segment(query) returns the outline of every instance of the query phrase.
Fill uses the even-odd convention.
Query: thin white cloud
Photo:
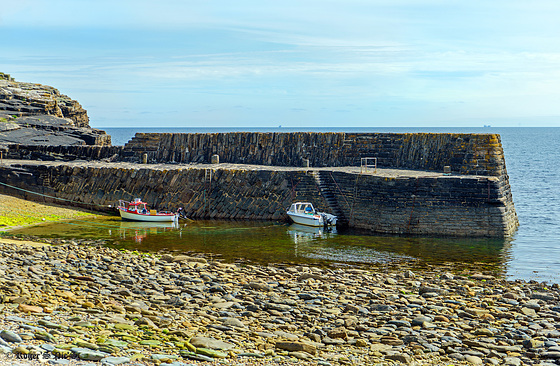
[[[560,99],[560,45],[558,41],[560,4],[557,0],[498,0],[494,1],[422,0],[317,0],[272,2],[251,0],[163,1],[54,0],[50,1],[22,0],[2,4],[0,28],[4,32],[14,29],[66,29],[47,47],[28,46],[25,39],[18,40],[16,47],[7,43],[12,37],[4,37],[0,42],[5,55],[0,62],[0,71],[30,76],[28,80],[51,84],[69,91],[87,92],[87,98],[100,98],[90,103],[100,106],[116,98],[124,105],[136,99],[139,90],[157,100],[195,99],[200,104],[226,103],[229,98],[238,105],[254,104],[253,112],[275,107],[314,114],[320,107],[346,113],[383,111],[394,119],[401,118],[408,109],[410,118],[444,118],[511,115],[560,115],[560,106],[554,101]],[[337,105],[339,98],[344,105],[353,102],[355,109]],[[227,96],[218,103],[212,96]],[[109,38],[113,35],[122,37],[113,43]],[[142,38],[154,34],[161,38]]]

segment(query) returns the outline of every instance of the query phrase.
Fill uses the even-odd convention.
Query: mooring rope
[[[0,185],[3,185],[14,189],[33,194],[58,200],[84,205],[90,206],[94,206],[106,208],[110,208],[113,206],[109,205],[105,206],[106,205],[102,205],[91,203],[80,202],[72,200],[57,197],[44,194],[27,190],[19,187],[14,186],[1,182],[0,181]]]
[[[44,194],[27,190],[25,189],[14,186],[1,182],[0,181],[0,185],[6,186],[14,189],[33,194],[58,200],[92,207],[93,206],[95,206],[105,208],[113,208],[113,206],[111,205],[106,205],[108,206],[91,203],[80,202],[72,200],[57,197]],[[196,220],[193,220],[185,216],[182,216],[181,219],[184,219],[190,222],[194,222]]]

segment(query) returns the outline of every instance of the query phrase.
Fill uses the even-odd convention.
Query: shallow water
[[[69,239],[73,238],[104,239],[119,248],[146,251],[167,251],[211,253],[227,261],[234,261],[240,259],[262,263],[315,263],[334,262],[355,264],[422,263],[440,264],[445,262],[470,263],[480,262],[492,267],[501,268],[504,264],[509,243],[503,240],[475,239],[421,238],[386,236],[373,236],[363,232],[352,230],[340,232],[283,223],[263,221],[200,221],[176,224],[166,223],[142,223],[121,221],[119,217],[104,217],[94,220],[76,220],[46,224],[13,231],[12,234],[33,235],[45,237]]]

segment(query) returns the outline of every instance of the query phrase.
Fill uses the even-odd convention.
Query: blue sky
[[[286,0],[282,1],[224,0],[190,1],[22,0],[14,1],[0,0],[0,69],[19,80],[51,85],[80,102],[87,110],[93,127],[338,127],[454,127],[491,125],[496,126],[560,126],[560,0],[495,0],[491,1],[415,0]]]

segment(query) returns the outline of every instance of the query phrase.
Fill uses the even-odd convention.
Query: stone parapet
[[[497,134],[408,133],[321,133],[307,132],[285,133],[251,133],[233,132],[227,133],[186,134],[154,133],[138,133],[125,147],[125,151],[139,160],[141,154],[147,153],[149,162],[160,163],[174,162],[179,163],[209,163],[213,154],[220,155],[220,162],[231,163],[268,165],[273,166],[303,166],[308,160],[311,167],[347,166],[359,166],[361,157],[374,157],[378,158],[378,166],[388,168],[443,171],[444,166],[450,166],[452,171],[457,174],[501,176],[505,173],[505,163],[500,138]]]

